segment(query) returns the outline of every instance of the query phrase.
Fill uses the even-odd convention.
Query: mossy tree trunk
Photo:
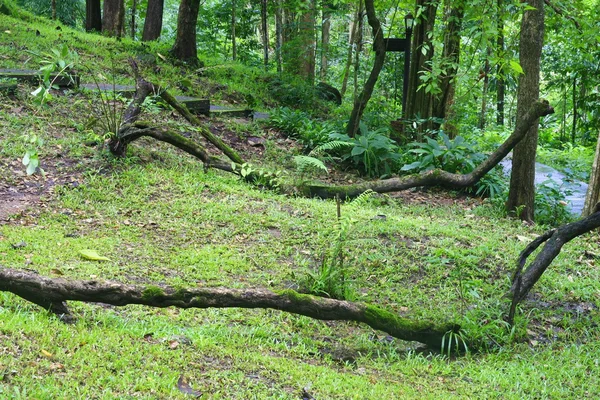
[[[458,332],[459,326],[452,323],[437,324],[429,321],[413,320],[377,306],[319,297],[303,294],[290,290],[276,292],[260,289],[202,288],[175,289],[161,285],[128,285],[114,282],[86,281],[73,281],[60,278],[50,278],[41,276],[33,272],[0,267],[0,290],[13,293],[71,322],[75,319],[67,306],[66,301],[77,301],[108,304],[119,306],[138,304],[154,307],[201,308],[268,308],[306,316],[320,320],[338,320],[359,322],[403,340],[420,342],[437,349],[441,348],[444,335],[449,332]]]

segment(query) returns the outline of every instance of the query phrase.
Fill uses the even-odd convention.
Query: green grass
[[[461,324],[466,339],[482,344],[481,351],[450,358],[421,349],[417,344],[400,341],[356,323],[318,321],[271,310],[215,309],[198,310],[156,309],[139,306],[116,307],[99,304],[69,303],[79,322],[70,326],[14,295],[0,292],[0,399],[68,399],[190,398],[179,391],[176,383],[181,375],[206,398],[300,398],[304,388],[317,399],[470,398],[594,398],[600,396],[598,315],[600,270],[594,254],[600,254],[596,233],[569,242],[519,310],[514,331],[508,330],[502,319],[510,306],[505,296],[516,260],[527,241],[544,230],[497,217],[492,206],[473,200],[447,206],[406,204],[390,196],[376,196],[357,206],[342,205],[342,216],[353,221],[343,246],[349,283],[356,298],[413,318]],[[83,145],[90,135],[103,133],[85,128],[94,101],[89,94],[74,93],[57,97],[45,108],[34,107],[28,94],[30,88],[22,86],[17,99],[3,99],[0,108],[0,161],[17,165],[26,148],[21,135],[34,132],[45,139],[39,154],[48,176],[28,178],[0,168],[0,185],[57,182],[41,203],[0,226],[0,264],[6,267],[31,269],[45,276],[73,279],[97,279],[149,285],[166,284],[177,287],[216,286],[281,290],[296,287],[310,270],[314,272],[336,236],[336,202],[283,196],[251,187],[232,175],[214,171],[205,172],[199,162],[169,146],[146,140],[134,143],[124,159],[113,159],[97,148]],[[50,26],[40,25],[41,37],[36,37],[27,23],[0,16],[0,26],[10,28],[16,42],[43,49],[60,39]],[[92,52],[94,40],[113,44],[124,61],[133,44],[77,33],[78,50],[84,60],[94,60],[109,69],[102,59],[103,49]],[[264,157],[256,156],[252,163],[283,168],[292,157],[270,140]],[[186,126],[165,110],[147,117],[184,131]],[[111,261],[99,262],[83,260],[78,251],[92,249]],[[0,45],[0,54],[13,54],[7,41]],[[244,126],[231,124],[233,132],[244,135]],[[253,135],[261,133],[256,125],[251,127]],[[179,78],[173,67],[172,83]],[[26,247],[12,248],[22,241]]]

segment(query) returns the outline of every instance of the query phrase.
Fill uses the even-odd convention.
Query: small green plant
[[[53,48],[48,52],[39,54],[32,53],[42,58],[41,65],[39,70],[42,76],[42,80],[39,87],[31,93],[36,103],[42,105],[52,100],[52,95],[50,91],[58,88],[55,84],[56,80],[66,76],[73,81],[72,75],[69,72],[73,70],[78,60],[78,55],[75,51],[71,51],[65,43],[60,50]]]
[[[448,358],[453,353],[458,354],[463,352],[469,354],[469,348],[465,339],[465,331],[461,329],[462,330],[457,331],[451,330],[446,332],[442,338],[441,347],[441,353],[446,355]]]
[[[336,130],[334,127],[327,123],[313,119],[308,113],[302,111],[294,110],[286,107],[282,107],[273,111],[269,120],[269,125],[279,129],[287,135],[296,139],[303,145],[306,153],[317,147],[329,141],[329,135]]]
[[[341,202],[337,198],[337,223],[329,234],[331,238],[332,245],[324,251],[317,269],[314,273],[307,271],[305,280],[301,283],[301,287],[307,292],[315,295],[344,300],[351,300],[354,296],[353,291],[348,281],[346,265],[345,266],[346,253],[346,245],[354,226],[357,221],[354,219],[341,216]],[[358,207],[365,204],[375,193],[369,189],[348,204],[351,207]]]
[[[37,135],[24,135],[23,138],[26,144],[26,148],[27,148],[22,160],[22,164],[26,167],[26,171],[28,175],[32,175],[38,170],[43,176],[45,172],[39,165],[39,159],[38,154],[39,150],[44,144],[43,139]]]
[[[360,127],[360,134],[353,138],[345,134],[335,133],[329,136],[336,141],[346,142],[350,144],[348,151],[342,155],[342,160],[352,161],[353,163],[361,172],[370,177],[383,177],[392,173],[400,157],[398,152],[398,148],[392,140],[384,134],[388,128],[381,128],[373,131],[369,131],[365,124],[361,122]]]
[[[246,163],[239,165],[232,163],[232,170],[237,173],[244,181],[249,182],[259,187],[275,190],[279,190],[281,182],[282,171],[272,171],[261,168],[257,168],[250,163]]]

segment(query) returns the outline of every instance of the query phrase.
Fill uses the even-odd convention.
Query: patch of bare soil
[[[55,185],[65,185],[78,186],[80,181],[80,174],[74,171],[74,162],[60,157],[56,157],[43,160],[44,175],[37,173],[28,177],[20,160],[0,160],[0,225],[10,222],[14,216],[23,214],[34,207],[45,207],[42,198],[53,193]]]

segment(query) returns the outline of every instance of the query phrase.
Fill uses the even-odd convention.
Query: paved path
[[[568,207],[573,215],[580,215],[583,209],[585,199],[588,186],[588,184],[583,182],[567,180],[566,176],[564,174],[549,166],[536,162],[535,180],[535,184],[539,185],[548,180],[551,180],[555,182],[560,186],[561,192],[572,192],[565,197],[569,203]],[[511,168],[511,160],[508,156],[500,163],[504,168],[505,173],[509,175]]]

